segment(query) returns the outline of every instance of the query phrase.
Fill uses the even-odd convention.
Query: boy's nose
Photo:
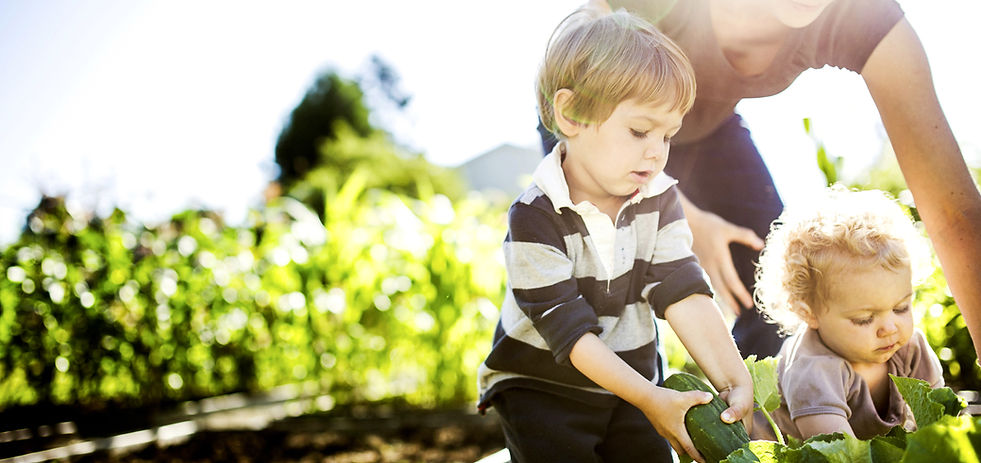
[[[659,159],[663,157],[667,154],[668,148],[666,144],[658,143],[653,143],[647,149],[645,153],[645,157],[649,159]]]

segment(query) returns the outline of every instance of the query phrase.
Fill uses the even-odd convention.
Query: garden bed
[[[289,409],[288,405],[253,404],[233,409],[189,416],[182,420],[171,417],[169,424],[142,429],[125,429],[125,420],[135,418],[132,414],[102,416],[104,428],[118,431],[110,435],[98,432],[90,415],[82,426],[71,422],[22,428],[19,433],[9,433],[7,442],[0,444],[2,462],[23,463],[55,459],[78,462],[216,462],[220,461],[257,462],[315,461],[320,462],[473,462],[498,450],[504,445],[496,414],[482,416],[469,409],[429,410],[385,407],[356,407],[344,410],[276,418]],[[133,420],[135,425],[143,426],[146,418]]]

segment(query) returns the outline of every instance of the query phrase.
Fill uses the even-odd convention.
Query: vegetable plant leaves
[[[733,452],[724,462],[731,463],[832,463],[843,462],[896,463],[927,463],[952,462],[981,463],[981,417],[957,416],[966,406],[965,401],[948,388],[930,388],[927,382],[916,379],[890,376],[912,411],[918,431],[908,432],[898,425],[885,435],[866,440],[860,440],[849,434],[840,433],[817,435],[803,442],[789,436],[789,446],[779,442],[756,440]],[[754,398],[760,410],[767,415],[779,406],[780,396],[777,386],[776,359],[768,358],[758,361],[752,355],[745,360],[754,382]]]
[[[900,377],[890,374],[890,376],[913,413],[918,428],[922,428],[936,421],[946,414],[955,415],[966,407],[964,400],[959,397],[948,387],[932,389],[926,381],[913,378]]]
[[[768,413],[779,407],[781,398],[778,390],[777,359],[773,357],[768,357],[757,361],[755,355],[751,355],[744,359],[753,381],[754,389],[754,401]]]

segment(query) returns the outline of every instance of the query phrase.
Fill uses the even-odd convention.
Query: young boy
[[[833,187],[818,204],[796,211],[788,209],[777,221],[767,239],[758,271],[756,295],[765,316],[793,334],[782,346],[778,369],[782,405],[772,416],[782,431],[800,439],[831,432],[845,432],[864,440],[887,432],[896,425],[912,426],[905,403],[888,374],[925,380],[933,387],[943,386],[941,364],[921,332],[913,328],[912,307],[912,264],[924,249],[920,237],[899,205],[878,191],[855,192]]]
[[[565,19],[554,34],[540,70],[537,87],[542,120],[562,140],[534,171],[534,183],[511,206],[504,250],[509,286],[491,352],[479,370],[480,408],[495,407],[500,416],[512,462],[672,461],[670,447],[699,459],[682,421],[689,407],[708,402],[710,395],[700,392],[678,392],[660,387],[664,374],[653,314],[667,320],[703,371],[731,406],[720,417],[730,423],[750,414],[753,404],[751,380],[691,249],[691,235],[681,209],[675,181],[662,173],[668,154],[670,137],[678,131],[695,95],[693,69],[677,46],[647,23],[623,11],[609,14],[583,8]]]

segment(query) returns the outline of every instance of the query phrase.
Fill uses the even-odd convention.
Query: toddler
[[[880,191],[850,191],[835,186],[814,206],[798,210],[788,209],[775,223],[766,241],[757,274],[756,297],[765,316],[793,335],[783,343],[778,364],[781,406],[772,416],[783,432],[802,439],[820,434],[844,431],[862,440],[883,434],[896,425],[910,426],[912,422],[905,403],[888,374],[925,380],[934,388],[944,385],[940,363],[921,332],[913,327],[912,300],[913,265],[924,252],[922,240],[901,207]]]

